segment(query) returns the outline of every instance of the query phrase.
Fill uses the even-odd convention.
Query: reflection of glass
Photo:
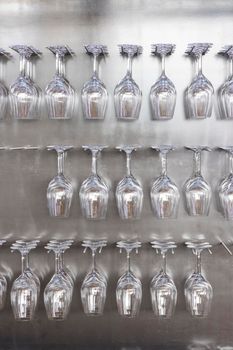
[[[220,207],[222,212],[224,216],[227,220],[233,220],[233,146],[228,146],[230,147],[219,147],[219,149],[223,150],[228,153],[229,173],[220,183],[218,187],[218,192],[220,203]]]
[[[1,73],[0,80],[0,119],[4,119],[6,115],[8,102],[8,90],[6,86],[4,85],[3,81],[3,77],[2,75],[4,67],[5,61],[11,58],[12,57],[10,53],[1,48],[0,49],[0,67]]]
[[[175,49],[175,45],[169,44],[156,44],[152,46],[152,54],[160,56],[162,61],[162,72],[158,80],[152,85],[150,92],[150,100],[152,111],[152,119],[165,120],[171,119],[173,118],[176,101],[176,90],[174,85],[170,79],[166,76],[165,71],[165,57],[172,54]]]
[[[187,49],[185,53],[194,58],[196,62],[196,75],[187,89],[185,94],[187,111],[188,118],[195,119],[204,119],[210,117],[212,112],[214,90],[212,85],[208,79],[203,75],[202,70],[202,56],[205,55],[212,46],[212,44],[208,43],[195,43],[193,44],[189,44]]]
[[[72,50],[67,46],[49,46],[48,48],[56,57],[56,72],[52,80],[50,81],[45,90],[45,95],[47,103],[48,109],[49,119],[68,119],[72,118],[74,110],[75,100],[75,91],[65,76],[65,63],[64,65],[65,56],[72,55],[74,54]]]
[[[99,248],[99,253],[101,253],[102,248],[106,246],[107,242],[106,240],[98,241],[83,241],[83,245],[85,249],[90,248],[92,253],[92,267],[90,271],[86,276],[82,284],[81,291],[81,296],[84,312],[87,316],[102,315],[103,313],[106,296],[107,282],[106,277],[99,270],[96,266],[96,253]]]
[[[105,219],[107,211],[108,199],[108,193],[109,191],[107,186],[97,173],[97,155],[107,146],[94,145],[96,146],[83,146],[83,150],[90,150],[92,154],[92,165],[91,174],[82,184],[80,188],[79,194],[80,198],[82,212],[84,217],[88,219]]]
[[[228,58],[230,66],[230,70],[229,75],[227,79],[224,83],[219,89],[218,94],[219,103],[220,115],[221,119],[233,119],[233,45],[225,45],[222,50],[218,52],[218,53],[223,55]]]
[[[40,88],[34,83],[32,79],[30,66],[31,64],[31,58],[36,55],[37,57],[41,55],[40,51],[30,46],[20,45],[15,45],[10,47],[20,55],[20,74],[14,83],[10,87],[9,93],[11,114],[14,118],[27,120],[30,119],[38,119],[40,115],[40,109],[42,92]]]
[[[38,277],[33,273],[29,267],[28,262],[28,254],[30,250],[36,248],[38,241],[25,242],[17,243],[12,245],[12,251],[17,250],[21,252],[22,271],[21,275],[14,281],[12,286],[11,293],[11,305],[13,310],[14,316],[16,320],[24,321],[28,321],[32,320],[34,316],[39,294],[40,283]]]
[[[173,280],[167,273],[166,262],[166,258],[168,250],[176,248],[175,242],[159,242],[155,241],[151,243],[153,248],[155,248],[158,254],[158,250],[160,250],[163,262],[160,272],[154,276],[151,282],[150,288],[152,305],[153,310],[156,316],[164,318],[171,318],[175,310],[177,299],[177,290]]]
[[[201,254],[202,250],[211,248],[211,246],[208,242],[202,243],[197,243],[190,242],[186,243],[188,248],[191,248],[197,259],[195,272],[186,280],[184,289],[186,304],[187,309],[193,317],[197,317],[202,318],[207,317],[210,311],[213,294],[213,290],[211,284],[203,277],[201,270]]]
[[[85,48],[88,54],[93,55],[94,59],[93,66],[93,74],[89,81],[86,82],[83,87],[81,92],[83,113],[85,119],[91,119],[89,120],[98,119],[104,119],[107,105],[108,95],[106,88],[102,81],[99,79],[98,70],[98,57],[102,55],[106,55],[108,52],[107,47],[103,45],[86,45]]]
[[[136,249],[136,253],[141,246],[141,242],[129,242],[121,241],[117,243],[117,247],[121,249],[119,250],[125,249],[127,254],[128,268],[126,272],[120,277],[117,284],[116,293],[116,299],[117,303],[118,311],[121,316],[130,317],[134,317],[139,313],[142,297],[142,285],[140,280],[135,276],[131,270],[130,259],[130,254],[134,248]]]
[[[197,146],[195,147],[185,147],[185,148],[194,152],[193,174],[191,178],[187,180],[184,186],[184,191],[186,203],[187,210],[189,215],[194,216],[208,216],[209,212],[211,200],[211,189],[209,185],[202,176],[201,171],[201,151],[212,151],[207,147]]]
[[[57,242],[59,241],[50,241],[45,248],[55,253],[55,272],[50,281],[47,285],[44,291],[44,302],[48,318],[51,320],[59,321],[63,321],[67,316],[69,312],[70,306],[72,299],[74,283],[70,272],[64,265],[63,259],[63,255],[64,251],[70,247],[72,243],[72,240]]]
[[[173,146],[164,145],[157,147],[151,147],[159,152],[161,161],[162,168],[162,172],[160,176],[156,178],[152,185],[150,193],[151,198],[151,202],[154,214],[158,218],[176,218],[178,209],[180,196],[179,191],[177,187],[173,181],[167,176],[167,152],[174,150]]]
[[[143,200],[143,191],[141,186],[137,180],[134,177],[131,172],[131,157],[132,151],[136,150],[138,146],[121,146],[116,148],[123,151],[126,153],[126,175],[118,184],[116,190],[116,196],[118,211],[121,219],[135,219],[140,218],[142,208]]]
[[[125,120],[134,120],[139,118],[140,111],[141,107],[142,93],[139,87],[136,83],[132,77],[132,63],[133,57],[138,55],[142,53],[142,47],[137,45],[119,45],[121,55],[126,55],[128,58],[128,63],[127,72],[124,78],[119,82],[115,88],[114,93],[114,98],[116,115],[118,119]]]
[[[54,150],[57,152],[58,162],[58,172],[56,176],[50,181],[47,190],[47,203],[50,215],[51,216],[56,217],[65,218],[69,216],[72,201],[73,193],[73,188],[71,183],[69,179],[64,176],[64,162],[65,152],[73,148],[71,146],[54,145],[56,146],[50,146],[46,148],[49,150]]]
[[[1,274],[0,277],[0,309],[1,311],[4,307],[6,299],[7,287],[7,281],[4,275]],[[0,240],[0,246],[2,246],[6,241],[4,240]]]

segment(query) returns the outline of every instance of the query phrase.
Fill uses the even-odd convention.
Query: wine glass
[[[224,55],[229,60],[230,66],[230,70],[229,75],[226,81],[219,89],[218,93],[218,97],[220,114],[221,119],[233,119],[233,45],[226,45],[217,53]]]
[[[47,285],[44,291],[44,302],[47,314],[49,320],[61,321],[65,320],[69,312],[70,306],[72,300],[73,292],[73,287],[74,283],[71,280],[71,276],[64,270],[61,257],[62,252],[70,247],[72,241],[68,240],[69,241],[57,242],[51,241],[45,248],[55,253],[55,272],[51,279]]]
[[[1,274],[0,277],[0,310],[2,310],[4,308],[6,299],[7,289],[7,281],[4,275]],[[2,246],[6,241],[7,240],[0,240],[0,246]]]
[[[119,215],[121,219],[136,219],[140,218],[142,208],[143,200],[143,192],[142,188],[140,184],[131,173],[131,155],[133,151],[136,151],[139,146],[132,146],[126,145],[115,148],[125,152],[126,156],[126,174],[122,180],[118,184],[116,190],[116,198]]]
[[[174,282],[171,277],[167,274],[166,263],[166,259],[168,250],[171,249],[173,253],[175,247],[176,249],[176,244],[173,242],[164,242],[155,241],[151,242],[152,248],[156,249],[156,252],[160,251],[162,258],[162,266],[160,272],[154,276],[151,282],[150,287],[151,298],[153,311],[156,316],[163,318],[171,318],[175,310],[177,299],[177,290]]]
[[[185,53],[196,60],[196,71],[197,73],[193,80],[189,86],[186,90],[185,94],[187,113],[188,118],[193,119],[204,119],[210,117],[212,112],[213,100],[214,89],[212,85],[208,79],[203,75],[202,70],[202,56],[206,54],[213,44],[209,43],[195,43],[189,44]]]
[[[74,52],[66,45],[64,46],[52,46],[46,47],[56,56],[56,71],[54,76],[47,86],[45,90],[45,94],[48,110],[48,114],[50,119],[68,119],[72,118],[74,112],[75,98],[75,91],[65,76],[65,66],[64,61],[66,56],[73,56]]]
[[[175,45],[171,44],[153,44],[151,52],[155,55],[161,57],[162,63],[162,72],[159,78],[152,86],[150,92],[150,100],[152,112],[152,119],[159,120],[168,120],[173,118],[176,101],[176,90],[174,85],[170,79],[166,76],[165,71],[165,57],[172,54],[175,50]]]
[[[98,68],[98,58],[103,55],[105,56],[108,52],[107,46],[103,45],[99,45],[93,44],[95,45],[85,45],[85,49],[89,55],[93,55],[94,59],[93,64],[93,74],[89,81],[86,82],[83,87],[81,93],[83,114],[85,119],[93,120],[98,119],[104,119],[107,105],[108,95],[106,88],[102,81],[99,79]]]
[[[126,272],[120,277],[117,283],[116,294],[116,298],[118,311],[120,315],[131,318],[136,317],[139,312],[142,298],[142,285],[140,280],[135,276],[131,270],[130,257],[131,252],[135,249],[137,254],[139,249],[141,246],[141,242],[134,242],[120,241],[117,243],[117,247],[120,248],[120,253],[124,249],[127,255],[128,268]]]
[[[167,153],[175,149],[173,146],[165,145],[157,147],[153,147],[151,148],[159,152],[160,157],[161,161],[162,169],[161,175],[157,178],[155,180],[152,185],[150,192],[151,202],[153,211],[156,217],[161,219],[168,218],[176,218],[178,210],[180,197],[179,191],[177,187],[173,181],[167,176]]]
[[[21,45],[15,45],[10,47],[20,55],[20,73],[18,77],[14,83],[10,86],[9,95],[11,114],[15,119],[23,120],[38,119],[40,116],[40,110],[42,94],[42,90],[38,87],[32,79],[30,68],[31,60],[32,57],[40,57],[41,53],[39,50],[31,46]]]
[[[202,273],[201,268],[201,252],[205,249],[211,248],[211,245],[207,242],[200,243],[194,242],[186,242],[187,247],[192,249],[192,251],[196,256],[196,268],[194,273],[186,280],[184,290],[186,305],[187,309],[193,317],[203,318],[207,317],[210,311],[213,294],[213,290],[211,285],[205,278]]]
[[[0,79],[1,79],[0,84],[0,119],[4,119],[6,115],[8,103],[8,90],[6,86],[5,86],[3,82],[3,78],[2,73]],[[2,48],[0,48],[0,59],[1,73],[3,70],[3,66],[6,60],[11,59],[12,55],[8,52],[6,51]]]
[[[37,304],[39,294],[38,287],[38,278],[39,277],[35,278],[36,275],[29,269],[28,264],[28,254],[30,250],[35,248],[37,244],[36,241],[25,243],[26,242],[19,243],[16,245],[12,245],[12,251],[18,250],[21,254],[22,272],[21,274],[13,283],[11,291],[11,304],[13,311],[15,319],[21,321],[31,321],[34,317],[35,311]]]
[[[185,147],[185,148],[194,152],[193,173],[192,177],[185,182],[184,187],[184,191],[187,211],[190,216],[208,216],[209,212],[211,200],[211,189],[208,183],[204,179],[201,173],[201,151],[211,151],[210,147],[202,146],[197,146],[195,147]]]
[[[132,61],[134,56],[137,56],[142,53],[142,47],[137,45],[130,45],[125,44],[119,45],[121,56],[128,56],[128,63],[127,72],[124,78],[119,82],[115,88],[114,93],[114,99],[116,115],[118,119],[128,121],[138,119],[139,117],[141,106],[142,97],[142,93],[139,87],[136,83],[132,77]]]
[[[97,170],[97,155],[107,146],[93,145],[93,146],[89,145],[87,146],[83,146],[83,150],[90,150],[92,154],[92,164],[91,173],[89,177],[85,180],[83,182],[80,188],[79,194],[81,207],[83,216],[89,219],[105,219],[107,211],[108,200],[109,194],[109,190],[102,178],[98,175]]]
[[[90,248],[92,255],[92,267],[90,271],[86,276],[82,284],[81,289],[81,298],[83,306],[84,312],[86,315],[91,316],[102,315],[103,313],[106,297],[107,281],[105,276],[99,270],[96,266],[96,253],[98,249],[100,254],[103,247],[107,246],[107,241],[103,240],[93,241],[87,240],[82,242],[82,246],[85,247],[84,252],[86,252],[87,248]]]
[[[228,163],[229,173],[219,184],[218,188],[218,192],[220,204],[221,211],[224,217],[228,220],[233,220],[233,195],[232,197],[233,191],[233,146],[228,146],[230,147],[218,147],[218,149],[225,151],[228,155]]]
[[[73,188],[72,184],[69,179],[64,176],[64,163],[65,153],[69,150],[73,148],[72,146],[53,145],[46,148],[49,150],[54,150],[57,152],[58,164],[58,172],[56,176],[50,181],[47,190],[47,204],[49,211],[50,216],[54,217],[67,218],[69,215],[72,201],[73,193]]]

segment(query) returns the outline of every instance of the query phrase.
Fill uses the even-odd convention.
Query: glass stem
[[[20,75],[22,76],[26,76],[27,68],[27,61],[25,57],[26,56],[20,56]]]
[[[92,250],[92,270],[94,271],[96,268],[96,250]]]
[[[56,252],[55,253],[55,273],[58,274],[60,270],[60,253]]]
[[[131,265],[130,254],[131,253],[127,252],[127,260],[128,272],[132,271],[131,270]]]
[[[24,253],[20,253],[22,254],[21,257],[21,261],[22,273],[26,270],[27,266],[27,259],[26,255],[28,255]]]
[[[161,57],[162,72],[162,75],[165,75],[165,57],[164,53]]]
[[[201,151],[195,151],[194,154],[194,176],[200,176],[201,174]]]
[[[162,170],[162,175],[165,176],[167,175],[167,153],[161,152],[160,153],[161,164]]]
[[[92,175],[97,175],[97,155],[98,151],[92,151],[92,164],[91,169]]]
[[[201,254],[199,250],[196,254],[197,258],[196,263],[196,272],[199,274],[201,274]]]
[[[231,80],[233,76],[233,57],[230,57],[229,62],[229,76]]]
[[[127,151],[126,156],[126,172],[127,176],[131,176],[131,153],[128,153]]]
[[[129,54],[128,56],[127,67],[127,76],[133,77],[132,76],[132,58],[133,60],[132,55]]]
[[[63,76],[64,71],[64,67],[63,58],[58,54],[60,53],[56,53],[56,75]]]
[[[59,152],[57,153],[58,163],[58,174],[60,175],[64,173],[64,152],[62,151],[63,152]]]
[[[229,173],[232,174],[233,174],[233,153],[231,152],[229,152],[228,155],[229,170]]]
[[[198,65],[197,63],[198,67],[198,75],[202,74],[202,56],[201,54],[198,58]]]
[[[166,273],[166,267],[167,263],[166,258],[166,253],[162,253],[162,272],[165,273]]]
[[[98,56],[99,55],[95,54],[92,56],[94,57],[93,62],[93,75],[96,77],[98,77]]]

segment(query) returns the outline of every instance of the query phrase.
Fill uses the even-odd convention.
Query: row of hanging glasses
[[[21,120],[38,119],[41,113],[42,89],[33,81],[32,72],[32,60],[36,57],[40,57],[42,53],[37,49],[31,46],[21,45],[15,45],[10,47],[20,55],[20,73],[18,77],[8,90],[1,81],[0,86],[0,119],[5,118],[9,93],[10,108],[12,117]],[[48,111],[49,119],[69,119],[74,115],[75,100],[77,93],[71,85],[65,75],[65,57],[74,55],[73,50],[68,45],[62,46],[52,46],[46,47],[56,56],[56,68],[55,75],[46,87],[44,93]],[[204,119],[210,117],[212,112],[214,89],[211,83],[204,75],[202,71],[202,58],[211,47],[212,43],[193,43],[188,45],[185,53],[193,59],[196,65],[194,78],[185,92],[185,102],[187,117],[193,119]],[[132,59],[142,53],[142,46],[125,44],[119,46],[121,55],[128,57],[127,72],[123,78],[116,86],[114,92],[114,100],[116,115],[118,119],[127,121],[139,119],[142,100],[142,91],[132,77]],[[86,53],[93,56],[93,73],[91,77],[83,86],[81,93],[81,100],[84,118],[90,120],[100,120],[105,118],[108,97],[108,93],[104,83],[100,80],[98,67],[99,59],[109,53],[106,45],[85,45]],[[176,102],[176,87],[167,76],[165,70],[165,58],[173,53],[176,45],[170,44],[152,44],[151,54],[161,57],[162,67],[161,75],[151,88],[149,96],[153,120],[168,120],[173,118]],[[230,70],[228,78],[218,91],[218,97],[221,119],[233,119],[233,79],[232,75],[233,59],[233,45],[226,45],[218,52],[230,61]],[[0,58],[9,59],[11,54],[0,48]]]
[[[69,312],[75,285],[75,280],[70,270],[64,264],[64,252],[72,246],[73,240],[62,241],[52,240],[44,248],[55,253],[55,272],[44,290],[44,303],[47,315],[50,320],[60,321],[65,320]],[[22,272],[13,283],[10,295],[12,307],[15,319],[21,321],[31,321],[34,317],[40,293],[40,280],[30,267],[29,260],[29,252],[37,247],[38,240],[28,242],[19,240],[11,245],[11,251],[19,251],[21,255]],[[157,253],[160,251],[162,258],[161,268],[151,280],[150,289],[152,308],[155,315],[161,318],[171,318],[175,310],[177,299],[177,290],[174,281],[167,271],[166,257],[169,250],[173,251],[178,246],[173,242],[166,242],[154,241],[150,243]],[[204,249],[210,249],[211,245],[207,242],[187,242],[186,244],[196,256],[196,266],[193,273],[187,279],[184,286],[184,292],[187,309],[193,317],[207,317],[210,311],[213,294],[212,286],[203,275],[201,269],[201,254]],[[107,290],[107,277],[96,264],[96,253],[101,251],[107,244],[106,240],[95,241],[87,240],[82,243],[85,252],[89,247],[92,254],[92,262],[90,270],[82,282],[81,291],[81,297],[84,313],[89,316],[99,315],[103,314]],[[126,317],[135,317],[139,312],[142,299],[142,283],[132,270],[130,257],[133,250],[137,252],[141,246],[141,242],[118,241],[117,246],[121,251],[125,249],[127,258],[127,270],[118,280],[116,288],[116,301],[119,314]],[[5,277],[0,275],[0,309],[3,309],[5,303],[7,290],[7,282]],[[6,242],[1,240],[0,245]]]
[[[87,145],[82,148],[91,152],[92,156],[92,162],[90,175],[83,181],[79,190],[79,195],[82,214],[85,218],[95,220],[102,220],[106,218],[109,195],[109,189],[105,181],[97,172],[97,160],[98,154],[107,146],[93,145]],[[152,209],[156,218],[161,219],[177,217],[180,200],[180,193],[176,183],[167,175],[167,154],[175,148],[169,145],[151,147],[159,152],[161,163],[161,175],[155,179],[150,188],[150,196]],[[188,215],[193,216],[208,216],[210,207],[212,194],[211,187],[203,177],[201,171],[201,155],[202,151],[211,151],[211,148],[204,146],[184,147],[193,152],[193,171],[192,175],[185,183],[183,189],[186,207]],[[131,219],[139,219],[142,211],[143,201],[143,190],[139,180],[132,174],[131,165],[131,160],[132,152],[141,146],[127,146],[116,147],[121,151],[124,151],[126,155],[126,171],[125,175],[117,185],[115,193],[117,207],[120,218],[124,220]],[[56,146],[49,146],[47,150],[56,150],[58,159],[58,169],[57,174],[49,183],[47,190],[47,204],[50,216],[54,217],[65,218],[69,217],[74,190],[72,183],[64,174],[64,159],[65,153],[73,146],[54,145]],[[219,208],[223,215],[228,220],[233,220],[233,146],[227,147],[219,147],[218,149],[227,152],[229,165],[229,174],[218,185]]]

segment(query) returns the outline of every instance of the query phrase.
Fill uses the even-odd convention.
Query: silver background
[[[179,219],[175,221],[158,221],[152,217],[148,194],[151,180],[160,173],[159,156],[145,148],[156,144],[173,144],[179,148],[169,155],[169,173],[180,188],[192,172],[192,154],[182,149],[183,145],[205,144],[211,146],[232,145],[233,121],[220,121],[216,107],[210,120],[192,121],[185,119],[183,103],[183,92],[192,79],[192,63],[183,54],[189,42],[204,41],[213,42],[214,46],[203,61],[204,72],[217,90],[227,76],[227,62],[215,54],[225,44],[231,44],[233,35],[233,2],[225,0],[200,1],[156,0],[109,0],[49,0],[0,0],[0,44],[4,49],[13,44],[31,44],[43,51],[43,58],[36,61],[34,79],[43,89],[55,70],[54,56],[44,48],[51,44],[67,44],[76,52],[76,56],[68,60],[66,67],[68,78],[79,94],[83,83],[91,76],[92,60],[84,53],[83,44],[102,43],[108,45],[110,56],[101,61],[101,76],[109,92],[109,102],[105,122],[87,122],[83,120],[80,103],[78,102],[74,118],[69,121],[48,121],[44,113],[42,121],[14,122],[10,119],[0,122],[0,144],[7,146],[33,145],[42,147],[57,143],[73,145],[77,148],[69,153],[66,162],[66,173],[74,182],[76,190],[90,171],[90,155],[80,150],[81,144],[96,143],[109,145],[109,149],[104,151],[99,162],[99,171],[111,188],[108,216],[105,222],[88,222],[81,217],[77,191],[74,199],[70,218],[66,220],[54,220],[48,217],[46,205],[46,187],[56,170],[56,157],[54,153],[45,151],[0,151],[1,170],[0,183],[1,194],[0,207],[0,236],[11,242],[18,238],[31,239],[39,238],[43,244],[52,238],[74,238],[77,244],[67,253],[66,262],[77,277],[77,285],[69,318],[65,323],[52,323],[46,320],[42,297],[36,319],[33,323],[16,323],[13,319],[8,298],[7,308],[0,314],[0,347],[4,349],[39,348],[101,348],[112,349],[141,348],[160,349],[185,348],[203,344],[209,347],[233,345],[233,283],[232,258],[219,244],[219,238],[229,243],[232,236],[232,224],[224,221],[217,209],[217,205],[214,194],[209,218],[193,219],[186,215],[182,200],[180,207]],[[214,302],[210,317],[206,320],[193,320],[185,311],[183,292],[183,282],[192,269],[194,260],[190,251],[186,250],[182,244],[187,239],[206,239],[215,244],[212,257],[206,252],[203,257],[204,269],[214,289]],[[169,259],[168,265],[176,282],[179,294],[175,317],[170,321],[162,322],[155,319],[152,314],[148,289],[150,280],[159,266],[159,259],[146,243],[156,238],[171,238],[181,245]],[[88,318],[82,314],[79,289],[90,262],[90,254],[83,255],[79,242],[85,238],[107,238],[110,245],[104,249],[98,261],[109,277],[109,285],[105,316],[101,318]],[[123,272],[125,265],[114,244],[118,239],[139,239],[145,243],[139,254],[133,257],[136,272],[142,279],[144,287],[142,311],[136,320],[123,320],[116,314],[115,287],[118,276]],[[114,85],[124,76],[127,62],[118,54],[118,43],[135,43],[144,46],[144,52],[133,64],[133,75],[143,92],[143,100],[140,119],[132,123],[117,122],[114,115],[113,96]],[[123,175],[125,165],[123,155],[114,150],[114,146],[125,143],[141,144],[146,147],[133,155],[133,172],[143,185],[145,198],[141,221],[127,223],[119,221],[113,195],[116,184]],[[166,62],[167,74],[176,85],[178,93],[174,120],[165,122],[157,122],[150,119],[148,96],[150,87],[159,75],[160,61],[150,55],[150,43],[167,42],[176,43],[178,49]],[[203,155],[203,174],[214,190],[219,180],[226,173],[225,156],[217,151]],[[53,270],[53,255],[49,256],[42,248],[31,254],[31,262],[44,284],[48,282]],[[9,277],[9,285],[20,270],[18,253],[11,254],[8,246],[0,250],[1,271]],[[14,59],[3,68],[6,85],[14,81],[18,73],[18,57],[14,54]]]

